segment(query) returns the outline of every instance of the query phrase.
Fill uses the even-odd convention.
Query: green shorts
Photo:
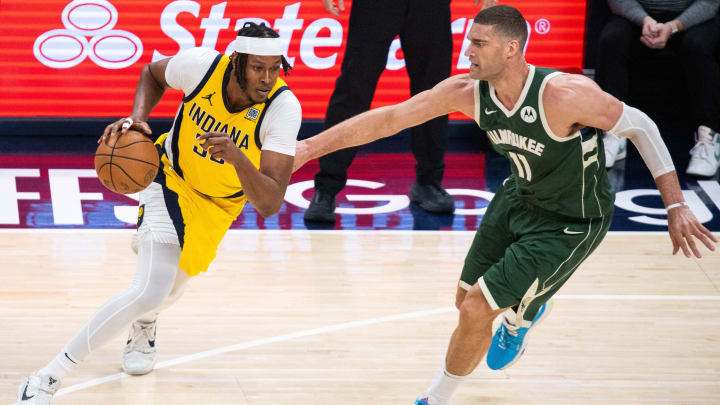
[[[612,218],[612,212],[600,218],[588,219],[578,219],[562,217],[529,205],[516,197],[514,182],[509,181],[501,187],[491,202],[482,220],[466,258],[460,279],[460,286],[468,291],[473,284],[478,283],[491,307],[497,309],[519,306],[518,312],[524,320],[531,321],[542,304],[552,296],[600,243],[608,231]]]

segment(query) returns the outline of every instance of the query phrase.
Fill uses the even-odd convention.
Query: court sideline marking
[[[456,311],[455,307],[445,307],[412,312],[343,323],[305,330],[246,342],[201,352],[157,363],[154,368],[155,370],[189,362],[218,355],[273,343],[286,341],[316,335],[393,321],[417,318]],[[668,295],[599,295],[560,294],[553,297],[562,300],[620,300],[643,301],[720,301],[720,296]],[[123,373],[119,373],[94,379],[62,389],[57,392],[56,397],[64,395],[87,388],[124,378],[130,375]]]

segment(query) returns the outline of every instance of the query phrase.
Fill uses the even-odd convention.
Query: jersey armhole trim
[[[266,101],[265,106],[258,119],[258,122],[255,129],[255,142],[258,147],[258,149],[262,149],[262,145],[260,137],[260,130],[266,113],[270,107],[272,101],[276,99],[283,91],[289,90],[289,86],[283,86],[278,88],[276,92]]]
[[[187,102],[191,100],[198,95],[198,94],[205,85],[214,72],[216,67],[220,61],[223,56],[222,54],[218,54],[209,68],[205,75],[197,86],[190,94],[185,96],[182,101]]]
[[[539,89],[538,96],[538,106],[540,118],[543,126],[548,136],[552,139],[557,142],[566,142],[580,136],[580,132],[579,131],[572,135],[567,137],[560,137],[553,133],[550,127],[544,111],[543,96],[544,91],[545,87],[550,79],[556,76],[566,74],[562,72],[554,72],[547,75],[543,80]]]
[[[184,112],[184,104],[182,104],[175,118],[171,131],[171,151],[172,155],[171,159],[173,169],[180,177],[184,179],[182,170],[179,163],[180,158],[179,155],[179,146],[180,128],[182,124],[182,120]]]

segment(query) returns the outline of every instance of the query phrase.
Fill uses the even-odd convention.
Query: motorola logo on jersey
[[[33,51],[37,60],[49,67],[59,69],[64,69],[76,66],[88,58],[99,66],[108,69],[120,69],[130,66],[138,60],[142,54],[143,48],[141,40],[133,33],[126,31],[113,29],[118,19],[118,13],[113,4],[106,0],[72,0],[62,11],[61,20],[65,28],[61,29],[53,29],[44,33],[37,38],[34,44]]]
[[[523,120],[524,121],[528,123],[532,123],[536,121],[537,117],[537,113],[535,109],[531,106],[526,106],[521,109],[520,115]]]

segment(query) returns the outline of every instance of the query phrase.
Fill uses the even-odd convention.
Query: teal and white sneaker
[[[441,402],[434,397],[428,394],[424,393],[418,397],[414,403],[414,405],[443,405]]]
[[[705,177],[710,177],[714,175],[720,166],[720,133],[714,131],[708,127],[700,125],[695,134],[696,144],[690,152],[691,158],[686,173],[690,175]]]
[[[494,334],[487,356],[487,363],[490,369],[497,370],[505,369],[515,363],[523,354],[528,343],[527,336],[530,330],[538,325],[550,312],[553,306],[553,301],[549,300],[541,306],[529,327],[518,327],[513,324],[504,316],[501,324]]]
[[[627,152],[627,138],[616,135],[610,132],[606,131],[603,139],[606,169],[612,167],[616,162],[626,158]]]

